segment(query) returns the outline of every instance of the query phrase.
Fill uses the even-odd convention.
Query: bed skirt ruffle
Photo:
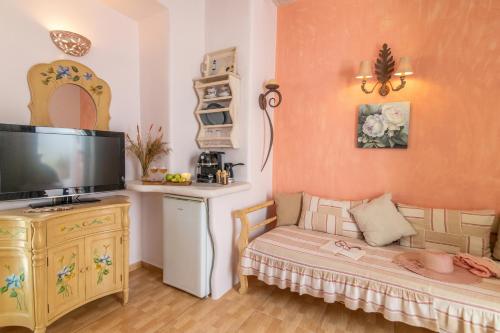
[[[294,292],[324,299],[328,303],[341,302],[348,308],[352,310],[362,309],[366,312],[372,312],[381,313],[387,320],[403,322],[410,325],[420,327],[439,332],[462,332],[471,333],[500,332],[500,322],[499,313],[465,306],[461,304],[455,304],[451,301],[436,298],[427,293],[354,275],[314,267],[265,254],[248,247],[243,254],[240,267],[243,275],[252,275],[269,285],[273,285],[282,289],[289,288]]]

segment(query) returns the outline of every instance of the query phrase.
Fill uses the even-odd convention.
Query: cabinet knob
[[[84,273],[86,270],[86,268],[81,268],[80,271],[80,273]]]

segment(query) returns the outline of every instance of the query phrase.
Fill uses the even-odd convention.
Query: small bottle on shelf
[[[222,185],[227,185],[228,183],[228,175],[226,170],[223,170],[221,173],[221,179]]]
[[[221,174],[221,170],[217,170],[216,175],[216,183],[220,184],[222,183]]]

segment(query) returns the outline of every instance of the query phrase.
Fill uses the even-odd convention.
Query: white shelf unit
[[[210,76],[194,79],[194,86],[198,99],[198,104],[195,113],[196,118],[199,124],[199,128],[196,139],[198,145],[201,149],[220,148],[238,148],[238,120],[237,113],[239,106],[239,98],[240,80],[239,76],[233,73],[222,74]],[[230,95],[210,98],[205,98],[207,88],[214,87],[217,89],[225,85],[229,87]],[[215,113],[224,113],[225,123],[217,124],[210,124],[207,114],[212,114]],[[208,106],[214,103],[219,104],[221,108],[215,108],[207,109]]]

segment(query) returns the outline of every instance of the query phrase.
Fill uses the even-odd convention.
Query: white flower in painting
[[[382,137],[387,129],[388,127],[383,116],[379,114],[374,114],[376,115],[371,115],[367,117],[365,123],[363,124],[362,131],[367,135],[371,137]]]
[[[382,105],[382,114],[389,129],[390,130],[399,130],[402,125],[403,127],[406,123],[406,120],[404,114],[398,106],[389,104],[387,105]]]

